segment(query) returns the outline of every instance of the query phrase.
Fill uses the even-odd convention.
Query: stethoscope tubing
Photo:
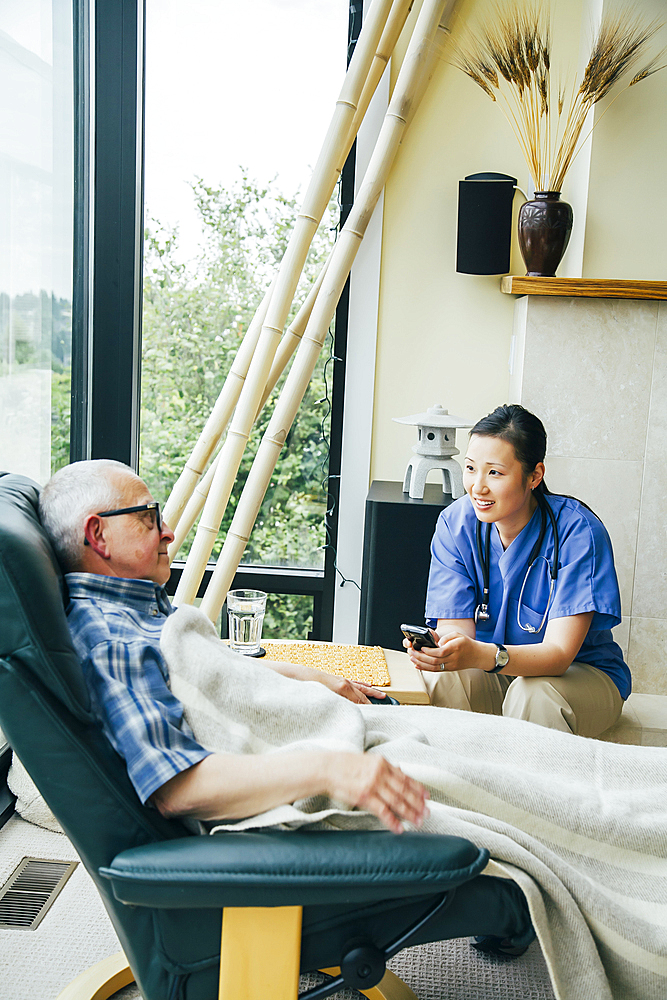
[[[547,619],[554,595],[559,567],[559,536],[556,519],[551,506],[542,494],[538,493],[536,498],[541,514],[541,525],[538,538],[529,556],[528,565],[521,588],[517,609],[517,624],[524,632],[537,633],[541,631]],[[547,606],[539,626],[523,625],[520,620],[520,615],[523,595],[528,578],[538,556],[543,559],[547,562],[551,579]],[[486,534],[484,550],[482,546],[482,522],[478,520],[476,527],[476,539],[478,555],[482,571],[483,587],[482,601],[478,604],[475,613],[475,623],[490,621],[489,605],[490,588],[490,546],[491,522],[486,522]],[[547,514],[551,523],[554,539],[554,554],[550,567],[546,556],[539,556],[539,553],[547,531]]]

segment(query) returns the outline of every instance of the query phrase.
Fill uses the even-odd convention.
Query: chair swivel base
[[[83,972],[59,994],[57,1000],[110,1000],[118,991],[134,982],[134,976],[122,951],[101,961]],[[416,994],[390,970],[386,970],[383,978],[376,986],[360,992],[370,1000],[417,1000]],[[325,974],[336,977],[341,973],[338,967],[320,970]],[[253,995],[245,993],[244,997],[254,1000]],[[259,1000],[267,1000],[271,994],[266,994]]]
[[[120,990],[134,981],[134,976],[128,964],[125,954],[121,951],[95,964],[75,978],[58,996],[57,1000],[107,1000]]]

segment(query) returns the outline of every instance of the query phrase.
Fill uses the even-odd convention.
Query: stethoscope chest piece
[[[480,603],[475,610],[474,620],[477,625],[489,623],[490,619],[490,615],[487,604]]]

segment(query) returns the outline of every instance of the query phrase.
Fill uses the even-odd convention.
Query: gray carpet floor
[[[36,931],[0,929],[0,1000],[55,1000],[63,988],[83,970],[119,950],[118,941],[94,886],[83,866],[79,866]],[[419,1000],[555,1000],[541,952],[536,942],[519,960],[499,960],[480,955],[463,939],[410,948],[393,959],[389,966],[412,988]],[[0,831],[0,886],[24,856],[62,860],[76,860],[75,851],[65,836],[45,831],[14,816]],[[142,1000],[136,986],[129,986],[115,995],[115,1000]],[[338,1000],[358,1000],[360,995],[351,990],[337,994]],[[317,979],[304,977],[302,988],[315,983]]]

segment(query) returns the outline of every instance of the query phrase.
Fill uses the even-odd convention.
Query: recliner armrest
[[[478,875],[486,865],[489,853],[463,838],[419,833],[392,834],[388,832],[270,831],[192,837],[147,845],[122,852],[100,874],[111,881],[116,899],[127,904],[160,908],[204,908],[359,903],[432,894],[456,887]]]

